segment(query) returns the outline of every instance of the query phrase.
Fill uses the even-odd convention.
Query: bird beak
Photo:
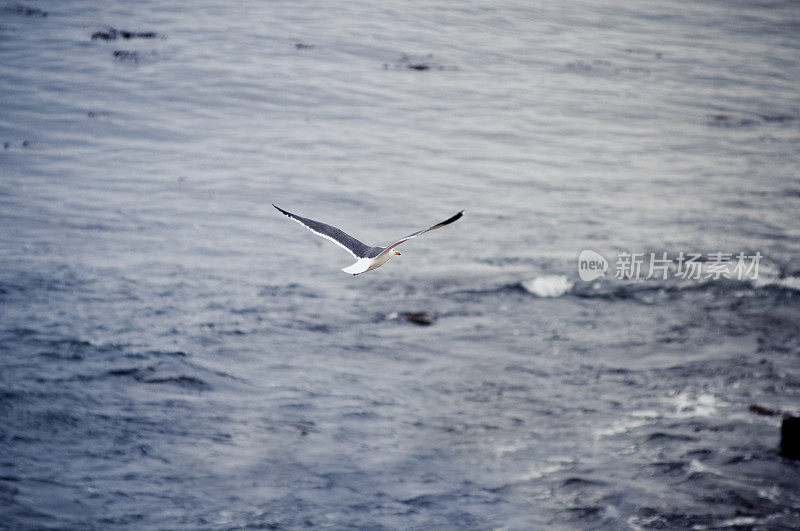
[[[401,255],[401,253],[397,251],[395,251],[395,255],[399,255],[397,256]]]

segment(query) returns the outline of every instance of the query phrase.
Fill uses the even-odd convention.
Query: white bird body
[[[344,272],[355,275],[375,269],[388,261],[390,257],[388,254],[375,259],[367,258],[361,258],[353,264],[340,270]]]
[[[353,265],[340,269],[345,273],[356,275],[376,269],[386,263],[393,254],[400,254],[395,247],[426,232],[442,227],[455,221],[463,215],[463,210],[444,221],[428,228],[414,233],[398,240],[386,247],[372,247],[366,245],[335,227],[316,221],[298,216],[282,209],[273,204],[275,208],[285,215],[296,221],[319,236],[329,240],[345,249],[358,259]]]

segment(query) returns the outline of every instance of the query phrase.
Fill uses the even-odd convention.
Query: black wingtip
[[[440,226],[443,226],[454,222],[459,219],[463,216],[464,210],[461,210],[450,218],[441,223]]]

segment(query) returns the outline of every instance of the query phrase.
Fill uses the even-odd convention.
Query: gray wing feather
[[[276,209],[285,215],[301,224],[314,233],[335,243],[348,251],[356,258],[363,258],[367,256],[372,248],[368,246],[337,228],[330,225],[296,215],[282,209],[273,204]]]
[[[413,238],[432,230],[437,229],[454,222],[463,216],[464,209],[456,214],[444,221],[425,229],[416,232],[404,237],[389,245],[381,252],[379,256],[388,253],[395,247]]]

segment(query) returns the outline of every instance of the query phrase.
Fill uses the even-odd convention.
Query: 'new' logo
[[[608,269],[608,263],[604,257],[595,251],[586,249],[580,252],[578,259],[578,272],[581,280],[588,282],[603,276]]]

